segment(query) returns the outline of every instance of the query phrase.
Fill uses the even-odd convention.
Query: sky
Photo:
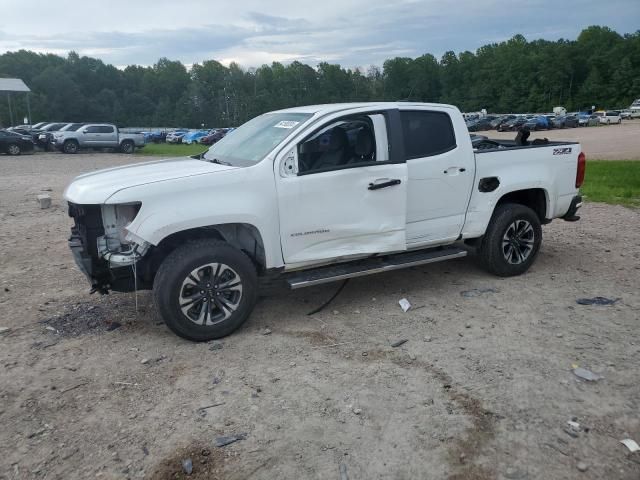
[[[246,69],[275,61],[286,63],[296,60],[312,65],[325,61],[351,68],[382,64],[385,59],[401,56],[414,57],[431,52],[438,58],[446,51],[473,51],[485,44],[506,40],[519,33],[529,39],[575,39],[581,30],[590,25],[605,25],[621,33],[632,33],[640,29],[640,0],[453,0],[241,0],[237,1],[201,0],[62,0],[38,2],[36,6],[23,0],[0,0],[0,53],[22,49],[65,55],[71,50],[122,67],[132,64],[151,65],[163,56],[189,65],[213,58],[227,65],[234,60]]]

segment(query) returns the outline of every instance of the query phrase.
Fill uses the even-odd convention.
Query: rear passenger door
[[[475,173],[475,159],[469,138],[456,139],[455,131],[463,132],[468,136],[461,114],[450,115],[451,109],[424,109],[414,107],[401,110],[400,115],[403,133],[405,157],[408,171],[407,216],[406,234],[408,247],[444,243],[457,239],[463,227]]]

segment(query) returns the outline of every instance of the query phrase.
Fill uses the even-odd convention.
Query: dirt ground
[[[551,140],[558,140],[579,141],[588,159],[617,160],[640,160],[640,118],[631,120],[625,120],[620,124],[591,127],[572,128],[532,132],[530,140],[537,138],[547,138]],[[516,132],[499,132],[495,131],[477,132],[478,134],[485,135],[491,138],[508,139],[515,139]]]
[[[640,305],[640,210],[587,203],[579,223],[554,222],[544,228],[544,243],[537,261],[527,275],[509,279],[496,278],[479,269],[472,258],[352,280],[328,308],[313,316],[306,315],[333,295],[337,284],[297,291],[263,299],[242,329],[220,342],[193,344],[172,335],[157,317],[149,293],[130,295],[89,296],[86,282],[73,263],[66,244],[70,223],[61,197],[64,186],[78,173],[130,162],[133,158],[114,154],[43,154],[0,160],[0,479],[185,478],[181,461],[191,459],[193,473],[187,478],[238,479],[635,479],[640,478],[640,452],[630,453],[620,440],[630,438],[640,442],[640,337],[637,330]],[[596,296],[618,299],[612,306],[583,306],[575,300]],[[601,376],[595,383],[581,380],[571,371],[574,363]],[[52,209],[39,210],[34,197],[44,189],[54,197]],[[239,438],[235,443],[219,448],[215,443],[222,436]],[[414,307],[404,314],[397,302],[406,297]],[[395,348],[391,345],[402,338],[408,341]]]

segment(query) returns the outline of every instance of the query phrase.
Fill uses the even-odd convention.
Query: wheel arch
[[[527,189],[516,190],[503,194],[497,202],[494,209],[503,204],[508,203],[513,203],[526,206],[532,209],[536,214],[542,224],[548,223],[550,220],[548,219],[550,210],[549,197],[548,192],[542,188],[529,188]]]
[[[205,239],[212,239],[221,240],[243,251],[253,262],[259,276],[266,271],[267,265],[265,247],[263,238],[258,228],[252,224],[244,223],[229,223],[205,226],[178,231],[164,237],[151,250],[145,258],[145,269],[144,276],[151,282],[164,259],[173,251],[180,246],[190,241]]]

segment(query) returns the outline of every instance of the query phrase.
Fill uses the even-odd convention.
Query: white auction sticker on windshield
[[[274,126],[275,128],[279,128],[290,129],[294,128],[299,122],[295,121],[281,121],[275,125]]]

